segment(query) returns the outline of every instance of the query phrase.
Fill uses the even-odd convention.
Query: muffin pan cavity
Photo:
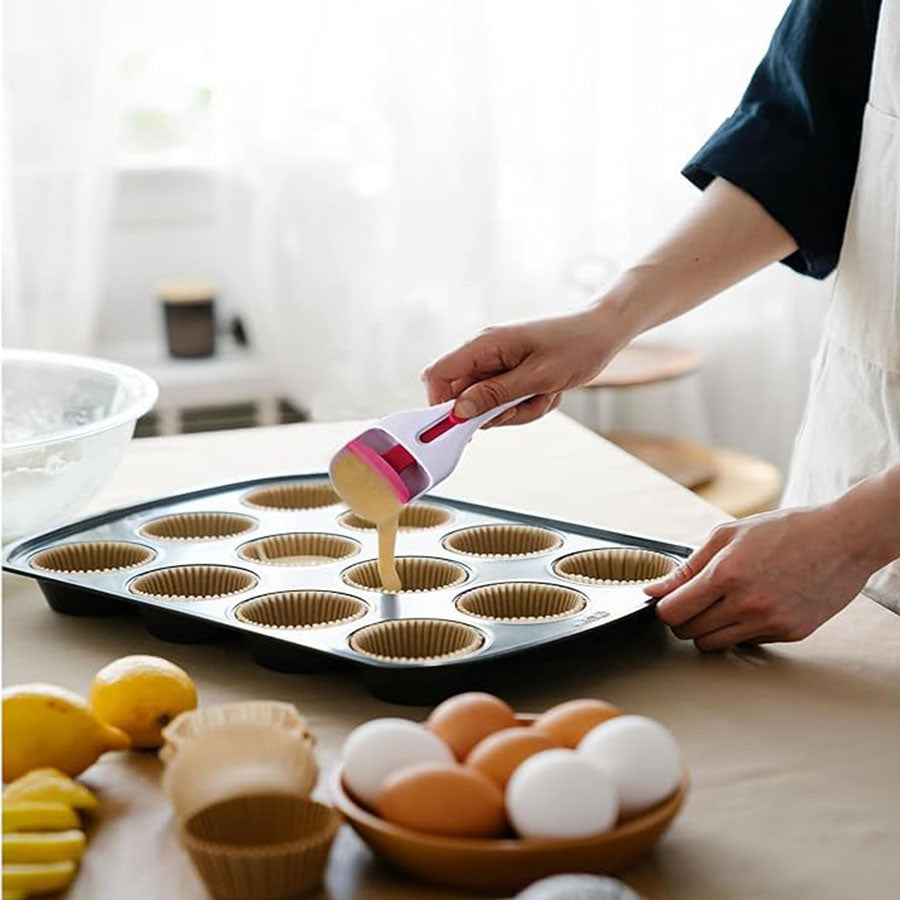
[[[268,628],[283,628],[300,629],[324,627],[347,623],[363,617],[368,611],[368,604],[350,595],[327,591],[291,591],[265,595],[246,601],[235,609],[235,615],[240,621]]]
[[[498,622],[527,624],[565,619],[578,614],[587,607],[587,598],[578,591],[553,584],[530,582],[514,582],[488,585],[467,591],[457,599],[456,606],[459,611],[474,617]]]
[[[310,510],[335,505],[341,502],[339,497],[328,481],[321,481],[277,484],[251,491],[242,498],[246,505],[260,509],[289,511]]]
[[[154,570],[136,578],[131,582],[130,589],[134,594],[161,599],[195,600],[214,599],[229,596],[247,591],[257,583],[256,577],[251,573],[244,570],[226,566],[208,565],[192,565]]]
[[[241,535],[254,529],[258,523],[255,519],[245,515],[217,512],[192,512],[165,516],[147,522],[139,531],[142,536],[165,541],[201,541],[223,539]]]
[[[410,593],[435,591],[456,586],[466,581],[468,573],[464,567],[449,561],[435,558],[409,557],[397,557],[396,564],[400,579],[404,587],[400,593]],[[364,590],[382,592],[381,582],[376,561],[370,560],[351,567],[343,575],[344,581],[350,586]]]
[[[472,627],[455,621],[435,619],[402,619],[370,625],[358,631],[350,638],[350,646],[359,653],[379,660],[403,664],[454,659],[476,653],[484,643],[484,634]]]
[[[546,554],[562,546],[562,537],[545,529],[523,525],[503,525],[489,525],[459,530],[447,536],[442,542],[444,547],[453,552],[468,556],[484,558],[524,558]]]
[[[337,535],[322,533],[286,533],[255,540],[242,546],[238,551],[238,556],[245,561],[267,565],[300,567],[325,565],[352,557],[361,551],[359,542]]]
[[[403,509],[397,541],[397,566],[404,589],[392,594],[382,590],[376,562],[378,537],[374,528],[341,505],[324,472],[260,478],[147,501],[83,519],[5,547],[4,569],[36,579],[51,608],[67,615],[94,616],[94,627],[104,627],[102,616],[132,610],[151,633],[167,642],[206,642],[236,635],[252,658],[264,667],[293,675],[342,669],[358,677],[372,694],[391,702],[432,704],[457,691],[483,688],[489,671],[521,653],[566,651],[568,640],[593,641],[610,625],[648,613],[651,607],[642,585],[669,572],[690,555],[690,548],[565,521],[429,495]]]
[[[92,541],[66,544],[36,553],[29,562],[34,569],[63,574],[95,574],[130,570],[151,562],[156,554],[149,548],[139,544],[120,541]]]
[[[587,584],[641,584],[665,577],[677,567],[678,562],[667,555],[645,549],[613,548],[576,553],[559,560],[553,565],[555,573],[566,580]]]
[[[448,525],[453,521],[453,514],[448,510],[432,504],[420,503],[412,503],[402,510],[399,521],[399,530],[406,531],[426,530]],[[340,524],[349,529],[361,531],[375,531],[374,524],[352,512],[348,511],[342,514],[339,518]]]

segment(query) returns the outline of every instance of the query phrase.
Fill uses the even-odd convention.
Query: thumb
[[[723,530],[713,533],[702,546],[696,550],[680,565],[666,576],[645,586],[643,592],[656,599],[660,599],[692,579],[704,568],[727,541],[727,537]]]
[[[514,369],[472,385],[460,394],[453,411],[459,418],[468,419],[480,415],[496,407],[522,397],[539,391],[526,366],[519,366]]]

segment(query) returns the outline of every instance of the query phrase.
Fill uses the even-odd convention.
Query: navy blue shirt
[[[767,53],[755,73],[735,113],[725,121],[682,171],[685,176],[703,189],[718,175],[754,197],[792,236],[800,249],[783,261],[796,271],[822,279],[837,265],[858,161],[864,107],[867,102],[880,0],[793,0],[775,33]]]

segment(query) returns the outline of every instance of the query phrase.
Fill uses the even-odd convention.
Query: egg
[[[681,755],[675,739],[665,727],[655,720],[640,715],[622,715],[597,726],[584,737],[578,748],[579,753],[609,774],[617,788],[623,816],[631,816],[659,803],[674,792],[680,782],[682,769]]]
[[[500,836],[507,826],[502,792],[493,781],[479,771],[454,763],[436,763],[410,767],[397,771],[387,779],[379,795],[376,806],[379,815],[389,822],[418,832],[447,836],[477,838],[490,838]]]
[[[507,785],[506,800],[507,812],[516,831],[524,838],[567,839],[593,836],[607,831],[615,824],[618,813],[618,798],[615,784],[606,772],[594,764],[590,758],[570,749],[553,749],[541,752],[525,760],[514,772]]]
[[[548,735],[557,745],[574,749],[588,732],[601,723],[622,714],[620,709],[609,703],[596,699],[576,699],[556,705],[541,715],[534,723],[534,727]]]
[[[639,896],[622,882],[609,877],[586,874],[565,874],[552,876],[536,881],[515,896],[514,900],[642,900]]]
[[[490,694],[478,692],[467,692],[455,696],[438,705],[432,712],[425,725],[448,744],[459,761],[464,760],[473,747],[489,734],[516,725],[515,713],[504,701]]]
[[[420,724],[397,718],[381,718],[364,723],[352,731],[344,744],[342,769],[344,781],[351,792],[366,805],[373,806],[385,780],[396,771],[416,764],[429,763],[448,763],[453,761],[453,755],[449,747],[436,735]]]
[[[505,787],[514,770],[526,759],[539,752],[553,748],[557,745],[546,735],[530,727],[516,727],[503,729],[487,736],[474,747],[465,760],[466,765],[479,770],[489,777],[501,787]]]

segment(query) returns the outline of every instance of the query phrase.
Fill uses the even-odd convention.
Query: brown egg
[[[458,760],[464,760],[473,747],[489,734],[516,725],[514,711],[502,700],[490,694],[478,692],[466,692],[448,699],[434,709],[426,722],[426,726],[450,746]]]
[[[515,727],[501,730],[486,737],[475,746],[466,759],[466,765],[482,772],[504,789],[514,770],[526,759],[536,753],[559,746],[545,734],[531,727]]]
[[[423,833],[457,837],[488,838],[501,835],[507,827],[503,794],[494,782],[477,770],[453,763],[431,763],[401,769],[392,775],[385,783],[378,797],[376,807],[380,816],[391,823]]]
[[[597,725],[622,714],[622,710],[609,703],[597,699],[588,698],[569,701],[556,705],[541,715],[535,722],[533,727],[544,733],[561,746],[574,749],[585,735]]]

